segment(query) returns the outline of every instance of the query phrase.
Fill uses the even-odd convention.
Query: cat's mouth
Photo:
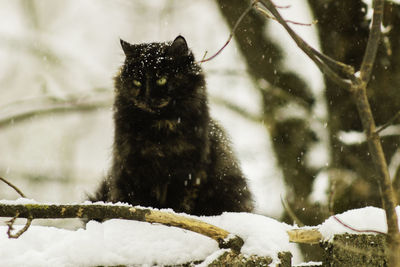
[[[133,101],[134,105],[139,108],[145,111],[150,113],[154,113],[158,111],[163,108],[167,107],[169,104],[171,100],[171,99],[169,96],[168,98],[153,100],[147,101],[143,101],[134,98]]]

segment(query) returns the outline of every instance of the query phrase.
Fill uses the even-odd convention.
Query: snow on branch
[[[145,222],[162,224],[168,226],[172,226],[192,231],[209,237],[218,242],[220,248],[229,248],[235,251],[239,252],[243,244],[243,240],[239,236],[234,236],[225,230],[210,224],[185,216],[179,215],[174,213],[139,207],[134,207],[130,205],[103,204],[94,203],[86,204],[66,205],[33,203],[21,204],[11,204],[3,201],[0,205],[0,217],[5,217],[22,218],[28,218],[28,220],[39,219],[58,219],[73,218],[105,220],[108,219],[120,219],[133,220]]]

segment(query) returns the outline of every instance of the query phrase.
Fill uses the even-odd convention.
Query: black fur
[[[121,40],[121,44],[126,56],[125,62],[115,80],[115,99],[114,108],[115,136],[112,168],[108,178],[103,182],[92,201],[126,202],[131,204],[159,208],[171,208],[177,212],[184,212],[197,215],[216,215],[225,211],[248,212],[253,208],[251,197],[244,177],[233,154],[223,131],[209,116],[204,77],[200,68],[182,36],[178,36],[172,43],[150,43],[133,45]]]

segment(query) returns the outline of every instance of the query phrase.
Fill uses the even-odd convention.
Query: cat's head
[[[174,41],[166,43],[154,43],[132,44],[125,41],[121,40],[121,45],[126,57],[125,61],[120,73],[116,78],[116,86],[117,94],[129,100],[136,107],[144,111],[152,113],[159,112],[177,104],[180,100],[193,94],[193,91],[202,86],[204,82],[199,66],[195,62],[194,57],[187,45],[186,40],[181,36],[177,36]]]

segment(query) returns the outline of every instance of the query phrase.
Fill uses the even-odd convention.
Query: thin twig
[[[394,189],[398,200],[399,200],[400,194],[400,164],[399,166],[398,164],[397,169],[394,175],[392,185]]]
[[[376,130],[375,133],[378,134],[388,127],[394,123],[396,119],[400,117],[400,109],[390,120]]]
[[[224,98],[214,96],[214,97],[211,98],[211,101],[217,103],[215,104],[221,105],[240,115],[245,118],[255,122],[262,122],[262,117],[251,113],[252,112],[249,112],[245,109],[229,101]]]
[[[300,219],[299,219],[291,208],[287,200],[282,197],[281,198],[281,202],[284,208],[285,209],[289,216],[297,225],[301,227],[305,226],[304,223],[302,223]]]
[[[209,51],[205,51],[204,55],[203,56],[201,62],[200,60],[200,65],[206,57],[208,52]]]
[[[26,198],[26,197],[20,189],[8,181],[2,177],[0,177],[1,182],[2,181],[15,190],[21,197]]]
[[[111,100],[106,100],[106,101],[90,103],[68,103],[68,102],[47,106],[33,110],[25,111],[17,114],[13,114],[10,116],[0,118],[0,127],[4,127],[15,124],[19,122],[22,122],[33,117],[49,115],[76,112],[95,112],[103,108],[111,106]]]
[[[386,233],[379,231],[367,229],[365,230],[360,230],[353,227],[345,223],[335,215],[332,217],[339,223],[345,227],[353,231],[360,233],[373,233],[386,235]]]
[[[333,70],[337,72],[341,77],[344,77],[348,79],[354,79],[354,74],[355,72],[353,67],[339,61],[335,60],[328,56],[319,52],[319,51],[310,46],[311,51],[316,54],[319,58]]]
[[[260,6],[256,6],[256,9],[261,12],[261,13],[267,17],[276,21],[278,20],[270,14],[269,14],[267,10],[266,10]],[[303,23],[290,20],[284,20],[288,23],[289,23],[302,26],[311,26],[317,23],[317,21],[313,21],[312,23]]]
[[[291,7],[291,5],[281,6],[275,4],[275,7],[279,9],[287,9]]]
[[[251,11],[253,7],[257,2],[257,0],[255,1],[253,1],[249,7],[243,12],[234,25],[234,26],[231,31],[228,39],[224,45],[213,55],[205,59],[203,59],[197,63],[203,63],[209,61],[213,59],[221,53],[230,42],[232,39],[237,28],[240,24],[244,17]]]
[[[19,238],[23,233],[27,231],[30,226],[33,219],[30,215],[29,218],[28,216],[25,226],[16,233],[14,235],[11,231],[13,230],[13,226],[15,222],[15,221],[19,216],[19,212],[17,211],[15,216],[9,221],[7,223],[8,227],[7,234],[9,238]],[[21,197],[26,198],[26,197],[20,189],[2,177],[0,177],[1,182],[2,181],[15,190]]]
[[[371,75],[373,64],[375,60],[377,50],[379,45],[381,33],[381,25],[383,17],[384,5],[384,0],[374,0],[373,3],[373,11],[374,9],[371,28],[368,39],[367,45],[360,69],[360,78],[363,83],[367,84],[369,81]]]
[[[328,199],[328,210],[330,214],[330,215],[334,215],[334,199],[336,187],[336,181],[333,181],[330,187],[330,188]]]
[[[16,214],[10,221],[7,222],[8,227],[7,234],[9,238],[13,238],[15,239],[19,238],[22,234],[28,230],[30,226],[33,219],[32,217],[28,217],[25,226],[16,233],[14,234],[10,232],[15,229],[13,227],[13,226],[15,222],[19,215],[19,214],[18,210]]]
[[[300,49],[302,49],[309,57],[319,67],[321,71],[335,82],[340,86],[344,88],[351,89],[351,81],[354,77],[353,72],[354,74],[353,68],[343,63],[340,63],[332,59],[325,55],[323,55],[313,48],[292,30],[276,9],[274,4],[269,0],[259,0],[258,2],[262,4],[276,19],[285,29],[296,43]],[[344,73],[345,78],[340,77],[338,73],[343,75]]]

